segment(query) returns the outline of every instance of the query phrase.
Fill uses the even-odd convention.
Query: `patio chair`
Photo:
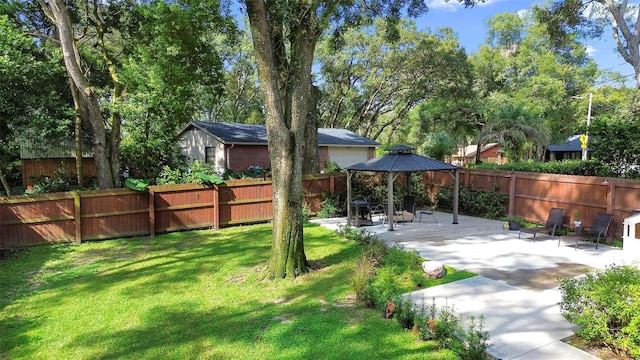
[[[536,224],[536,227],[532,228],[521,228],[519,232],[519,239],[522,233],[526,233],[533,234],[533,239],[535,243],[536,235],[540,232],[546,231],[550,236],[555,236],[556,231],[562,227],[563,223],[564,215],[567,209],[561,208],[551,208],[546,222],[543,225],[542,223]]]
[[[558,244],[559,247],[562,240],[570,240],[575,239],[576,241],[575,248],[577,249],[580,240],[596,239],[596,244],[595,248],[598,249],[599,242],[601,237],[606,237],[609,232],[609,229],[613,218],[613,214],[605,213],[597,213],[592,221],[591,226],[581,227],[577,230],[577,234],[576,235],[560,237]]]
[[[400,222],[404,223],[413,220],[413,214],[407,211],[403,210],[398,210],[398,207],[395,206],[395,204],[391,206],[387,203],[383,203],[381,207],[385,215],[380,222],[384,225],[385,221],[392,221],[396,224]]]
[[[412,222],[416,214],[416,196],[414,195],[405,195],[403,199],[403,204],[402,209],[404,212],[408,212],[412,214],[410,222],[411,221]]]
[[[417,212],[419,215],[419,223],[421,223],[422,217],[422,215],[431,215],[435,224],[438,225],[438,221],[432,208],[424,208],[417,211]]]

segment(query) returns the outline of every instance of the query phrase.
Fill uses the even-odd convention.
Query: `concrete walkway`
[[[563,242],[558,247],[558,238],[537,235],[535,243],[529,234],[523,234],[522,239],[518,239],[518,232],[503,230],[503,222],[460,215],[458,224],[452,224],[452,214],[436,212],[437,225],[430,216],[423,215],[422,221],[396,225],[395,231],[387,231],[386,227],[374,222],[374,226],[362,227],[367,231],[375,234],[389,244],[417,250],[426,259],[439,261],[454,268],[474,271],[479,276],[406,294],[418,305],[424,300],[429,306],[434,299],[438,308],[446,304],[454,307],[456,313],[465,317],[483,315],[492,345],[489,354],[499,359],[597,359],[592,356],[561,341],[575,333],[576,328],[561,316],[558,304],[561,298],[557,279],[584,274],[585,270],[602,269],[609,264],[622,264],[622,250],[602,245],[597,250],[593,244],[581,243],[577,250],[573,247],[575,243]],[[346,223],[346,218],[317,220],[321,225],[334,229]]]

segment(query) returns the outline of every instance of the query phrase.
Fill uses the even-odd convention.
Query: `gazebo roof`
[[[414,153],[414,148],[403,145],[398,145],[389,149],[389,153],[379,157],[371,159],[365,162],[358,163],[347,167],[347,170],[383,172],[412,172],[427,171],[450,170],[458,169],[460,167],[450,164],[424,156],[418,155]]]

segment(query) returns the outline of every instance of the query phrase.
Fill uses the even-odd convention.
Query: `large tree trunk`
[[[316,174],[320,172],[319,150],[318,137],[318,131],[319,115],[317,106],[321,96],[321,92],[317,87],[312,85],[311,88],[311,103],[309,107],[308,121],[305,128],[304,158],[303,167],[303,174]]]
[[[10,187],[8,182],[2,170],[2,166],[0,166],[0,182],[5,190],[7,196],[8,196],[12,195],[11,191],[11,187]]]
[[[263,0],[247,0],[246,2],[255,53],[258,65],[258,71],[266,114],[266,125],[273,180],[273,210],[274,214],[272,246],[269,267],[272,278],[292,278],[305,272],[309,268],[304,250],[302,218],[303,195],[302,190],[302,160],[305,128],[309,111],[311,67],[316,40],[311,33],[313,11],[300,12],[301,16],[294,27],[290,28],[290,61],[286,62],[286,53],[283,43],[282,19],[269,12]]]
[[[91,127],[93,138],[93,148],[99,185],[101,189],[113,188],[115,184],[112,174],[108,155],[106,151],[106,131],[101,111],[98,103],[97,96],[81,68],[79,57],[72,28],[72,22],[63,0],[51,0],[48,7],[42,0],[39,1],[43,9],[55,24],[59,34],[61,47],[63,52],[63,57],[66,69],[71,79],[78,90],[78,98],[80,106],[86,115],[86,119],[89,123]]]
[[[74,81],[70,81],[70,86],[73,99],[74,103],[74,108],[76,112],[74,125],[75,143],[76,177],[80,188],[84,188],[84,172],[83,161],[82,136],[82,119],[80,102],[79,98],[78,91],[73,82]]]

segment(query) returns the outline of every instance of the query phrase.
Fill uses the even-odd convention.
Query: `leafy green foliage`
[[[330,160],[326,162],[324,172],[327,173],[331,173],[338,172],[342,171],[342,170],[338,164],[335,162]]]
[[[81,185],[78,184],[76,175],[69,175],[63,162],[61,163],[53,176],[42,176],[36,179],[32,179],[33,183],[33,186],[24,190],[24,194],[40,194],[80,190],[93,189],[97,188],[97,182],[94,176],[84,176],[84,183]]]
[[[61,57],[58,51],[41,46],[33,39],[26,35],[26,29],[7,15],[1,14],[0,19],[0,79],[0,176],[1,186],[6,191],[20,183],[19,168],[19,141],[31,140],[43,152],[49,144],[64,137],[68,132],[73,112],[68,96],[69,92],[64,69],[60,64]]]
[[[472,70],[464,51],[453,34],[444,31],[434,34],[418,31],[414,22],[406,19],[398,20],[390,28],[388,22],[380,17],[368,20],[375,22],[370,27],[354,27],[340,35],[340,51],[336,51],[335,39],[329,37],[319,44],[317,52],[322,66],[322,97],[320,101],[321,125],[328,127],[345,127],[375,139],[403,125],[406,116],[412,108],[429,99],[441,96],[452,99],[470,96],[471,76]],[[397,35],[390,39],[379,35],[395,28]],[[416,135],[416,145],[421,145]]]
[[[593,273],[589,273],[582,277],[561,279],[560,289],[562,293],[562,299],[560,306],[562,315],[568,320],[582,328],[577,333],[585,339],[598,342],[625,352],[635,358],[640,357],[640,269],[630,266],[611,265],[604,270]]]
[[[188,166],[172,169],[166,166],[162,169],[156,180],[156,185],[173,184],[180,184],[189,183],[204,184],[208,183],[205,176],[199,176],[202,174],[213,177],[219,181],[223,181],[214,171],[212,166],[199,160],[194,160]]]
[[[321,209],[318,214],[318,217],[323,218],[330,218],[340,216],[346,213],[346,202],[342,194],[338,193],[323,192],[323,199],[321,203]]]
[[[502,165],[490,164],[479,164],[471,165],[471,168],[478,169],[488,169],[506,171],[516,171],[559,174],[568,175],[591,176],[599,176],[603,177],[612,176],[612,174],[608,167],[597,160],[590,160],[586,161],[578,160],[565,160],[559,161],[540,162],[532,161],[508,163]]]
[[[508,199],[507,193],[498,192],[499,189],[497,183],[494,183],[489,191],[477,190],[470,186],[461,186],[459,193],[459,211],[466,214],[473,215],[478,215],[489,218],[497,219],[503,216],[506,211],[505,205]],[[446,187],[441,187],[436,195],[438,202],[438,206],[442,208],[453,209],[453,188],[448,186]]]
[[[511,161],[521,161],[527,146],[539,148],[548,143],[551,138],[549,129],[537,119],[534,113],[521,105],[507,105],[498,108],[490,112],[488,116],[489,121],[483,130],[484,141],[496,141],[502,148],[506,157]]]
[[[446,156],[448,156],[456,151],[457,147],[457,144],[450,134],[447,132],[441,132],[443,131],[434,133],[428,135],[425,142],[424,147],[426,155],[437,160],[444,161]]]
[[[594,121],[590,130],[590,142],[593,149],[592,156],[602,163],[608,166],[612,173],[620,177],[635,178],[640,178],[640,122],[628,119],[608,122],[600,121]]]
[[[165,177],[167,169],[178,168],[186,166],[184,161],[181,156],[180,150],[176,144],[168,144],[160,139],[149,139],[146,141],[136,141],[134,136],[123,138],[120,151],[122,167],[133,177],[151,179],[159,177]]]

